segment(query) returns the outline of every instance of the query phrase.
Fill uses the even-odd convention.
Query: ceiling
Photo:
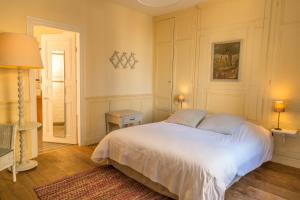
[[[189,7],[190,7],[197,4],[208,0],[180,0],[176,3],[169,6],[161,7],[153,7],[145,6],[139,3],[138,0],[111,0],[113,1],[127,7],[129,7],[140,11],[153,16],[156,16],[164,14],[171,12]],[[160,0],[163,1],[165,0]]]

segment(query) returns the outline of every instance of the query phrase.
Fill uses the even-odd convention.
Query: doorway
[[[33,35],[37,40],[39,42],[41,55],[44,67],[43,70],[36,72],[35,78],[37,110],[37,121],[41,123],[42,127],[38,131],[38,150],[39,154],[66,147],[66,146],[78,144],[78,106],[79,102],[77,92],[78,94],[78,85],[77,80],[79,76],[79,44],[79,33],[45,26],[41,25],[33,26]]]

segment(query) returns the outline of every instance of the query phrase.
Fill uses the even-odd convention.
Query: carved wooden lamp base
[[[34,168],[38,165],[37,161],[31,160],[27,160],[25,156],[25,135],[27,131],[30,131],[37,128],[42,125],[40,123],[30,122],[25,122],[24,117],[24,100],[23,81],[23,70],[18,70],[18,92],[19,102],[18,100],[19,106],[18,105],[19,111],[19,116],[18,129],[20,136],[20,160],[17,164],[16,169],[17,172],[26,171]]]

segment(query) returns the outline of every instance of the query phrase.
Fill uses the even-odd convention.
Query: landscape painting
[[[213,46],[213,58],[212,76],[213,80],[239,80],[239,73],[240,57],[241,41],[236,41],[236,42],[214,43]]]

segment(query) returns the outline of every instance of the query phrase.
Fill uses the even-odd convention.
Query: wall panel
[[[258,122],[260,118],[258,115],[257,110],[261,109],[262,96],[259,87],[262,83],[261,77],[263,77],[264,69],[261,62],[258,61],[262,49],[259,45],[261,42],[263,29],[260,27],[260,23],[246,22],[243,25],[239,24],[228,26],[226,28],[218,29],[208,29],[198,31],[198,44],[199,50],[197,56],[199,57],[198,66],[198,76],[196,107],[201,108],[208,109],[209,112],[222,112],[240,115],[250,120]],[[212,58],[213,44],[219,42],[225,42],[227,41],[241,41],[239,80],[235,81],[217,80],[212,80]],[[206,96],[210,93],[215,93],[217,90],[218,96]],[[231,99],[233,93],[239,94],[237,98]],[[214,106],[205,104],[206,101],[209,101]],[[222,103],[221,99],[227,103]],[[258,74],[253,75],[254,71]],[[201,15],[201,9],[199,14]],[[232,101],[230,104],[230,98]]]
[[[102,139],[105,135],[105,113],[110,111],[109,110],[109,101],[106,100],[101,98],[95,98],[87,100],[87,109],[86,107],[87,113],[87,135],[88,141],[87,139],[87,144],[91,144],[96,143]]]
[[[147,95],[132,95],[120,96],[96,97],[86,98],[87,122],[87,144],[94,144],[99,142],[106,134],[105,113],[107,112],[125,109],[131,109],[139,111],[143,113],[143,123],[151,123],[153,119],[152,115],[153,109],[153,98],[151,94]]]
[[[172,97],[173,103],[173,111],[177,110],[179,107],[178,103],[174,100],[180,94],[184,94],[186,100],[183,104],[183,108],[192,108],[193,106],[193,98],[194,76],[195,46],[195,42],[192,40],[180,40],[175,42],[174,48],[174,52],[173,83],[173,99]]]
[[[245,116],[245,96],[244,91],[230,90],[223,90],[209,89],[206,94],[205,106],[205,110],[207,110],[211,113],[224,113],[242,116]]]
[[[193,92],[187,94],[188,100],[192,99],[193,103],[184,106],[205,109],[212,113],[227,113],[240,115],[251,121],[262,125],[268,129],[276,126],[277,114],[272,111],[272,100],[283,99],[287,104],[286,112],[282,114],[281,121],[282,127],[296,129],[300,129],[300,81],[299,77],[300,71],[300,59],[298,59],[300,50],[300,0],[216,0],[202,3],[197,6],[197,17],[193,16],[194,9],[189,9],[157,17],[155,21],[175,17],[173,81],[173,99],[185,87],[189,89],[193,88]],[[216,42],[234,41],[241,40],[242,44],[240,63],[240,81],[217,81],[211,79],[212,57],[212,44]],[[300,136],[292,137],[287,137],[286,144],[282,143],[281,137],[275,136],[275,148],[274,161],[300,167]],[[156,111],[155,118],[162,119],[167,117],[166,113]],[[167,105],[167,102],[160,101],[160,105]],[[194,83],[190,72],[195,75]],[[174,102],[173,110],[178,106]],[[196,54],[192,54],[196,48]],[[192,61],[196,62],[193,67]]]
[[[274,19],[279,19],[278,22],[273,24],[275,30],[277,30],[274,37],[277,42],[273,44],[270,44],[270,48],[275,49],[275,52],[270,73],[271,80],[270,95],[269,101],[280,99],[285,100],[287,105],[286,112],[281,114],[281,126],[286,128],[295,129],[300,129],[300,81],[299,77],[300,73],[300,63],[299,59],[300,45],[300,11],[299,13],[300,5],[300,1],[294,0],[279,0],[274,2],[278,5],[276,6]],[[275,136],[275,151],[274,160],[285,164],[289,164],[300,168],[300,136],[298,135],[294,137],[286,137],[286,143],[283,143],[280,136]],[[272,126],[276,126],[277,120],[277,113],[270,112],[269,114]]]

